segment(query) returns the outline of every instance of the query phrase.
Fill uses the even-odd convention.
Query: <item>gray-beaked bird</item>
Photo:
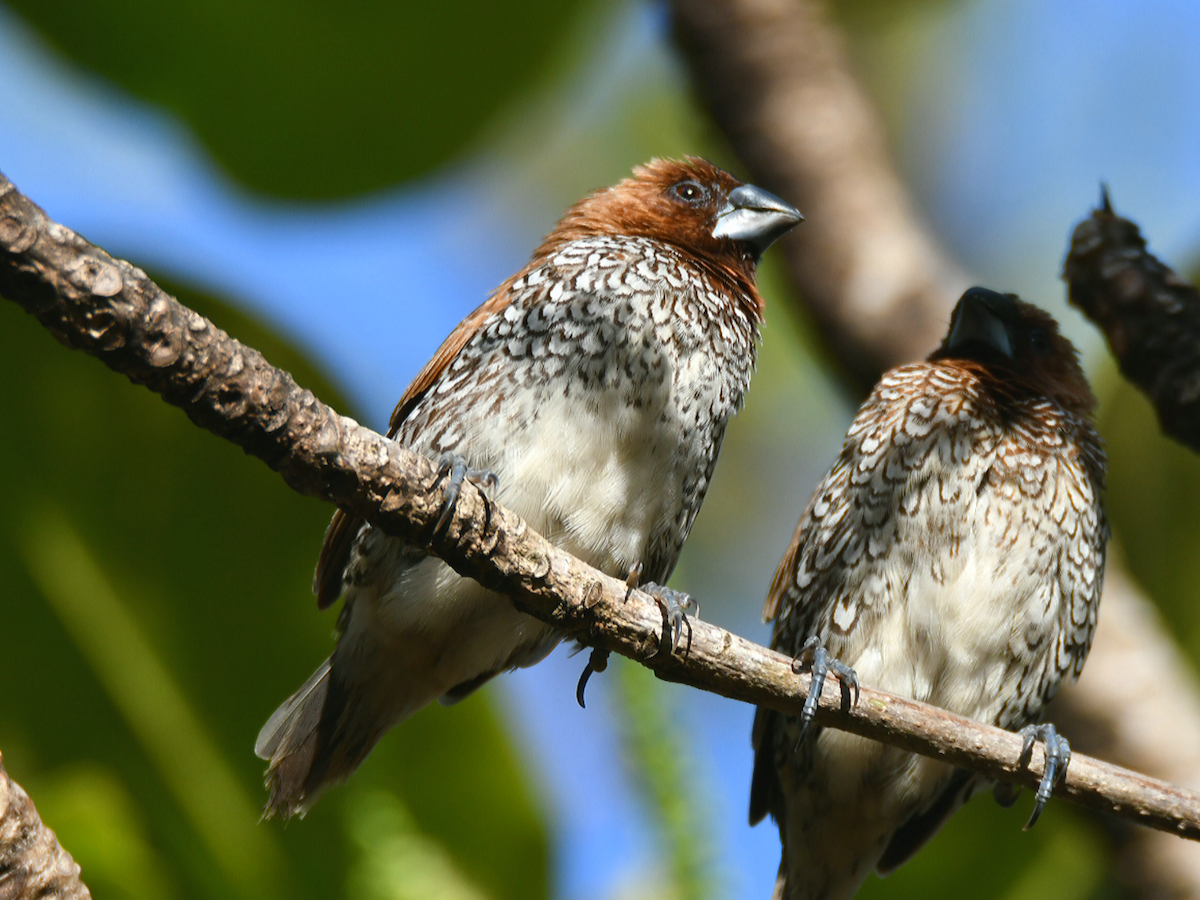
[[[1049,314],[1012,296],[973,287],[961,297],[942,345],[925,361],[886,372],[852,422],[840,455],[813,495],[770,589],[764,616],[775,619],[771,647],[795,657],[813,655],[815,683],[828,666],[849,689],[857,676],[867,684],[1008,729],[1024,729],[1027,750],[1040,737],[1051,760],[1037,795],[1033,822],[1069,759],[1069,745],[1047,725],[1035,725],[1062,681],[1079,675],[1092,642],[1101,591],[1108,533],[1102,500],[1106,458],[1091,418],[1094,401],[1073,349]],[[787,900],[840,900],[853,895],[873,868],[884,874],[907,860],[984,781],[973,774],[899,749],[760,708],[752,730],[756,757],[749,805],[752,825],[769,813],[779,825],[783,849],[775,896]]]
[[[572,207],[534,253],[530,261],[462,322],[419,373],[392,415],[389,436],[456,471],[494,474],[491,496],[555,543],[610,575],[622,577],[637,567],[655,587],[668,579],[705,494],[727,423],[740,407],[754,367],[762,304],[754,282],[762,250],[802,219],[794,207],[700,159],[654,160],[614,187],[593,193]],[[349,776],[386,731],[433,700],[458,701],[500,672],[535,664],[564,636],[426,553],[339,511],[328,529],[313,582],[321,609],[344,595],[336,650],[270,718],[259,734],[255,753],[268,761],[266,815],[304,813],[322,789]]]

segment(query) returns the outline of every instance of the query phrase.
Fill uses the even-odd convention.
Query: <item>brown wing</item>
[[[809,530],[812,523],[814,504],[825,494],[831,483],[838,479],[845,452],[844,447],[842,454],[822,482],[818,484],[810,498],[792,538],[791,543],[777,566],[764,606],[763,617],[764,622],[773,621],[778,614],[782,603],[787,602],[789,592],[793,592],[796,573],[806,544],[811,537]]]
[[[390,419],[388,437],[395,438],[405,420],[420,400],[475,334],[485,320],[509,303],[509,287],[519,274],[501,286],[482,304],[463,320],[444,341],[432,357],[419,372],[399,402]],[[364,523],[360,517],[351,515],[339,509],[334,514],[324,538],[314,574],[313,587],[319,609],[325,609],[336,601],[342,592],[342,580],[354,539]]]
[[[778,612],[780,604],[792,583],[802,544],[805,523],[808,517],[806,513],[792,538],[791,543],[776,569],[764,606],[763,619],[766,622],[772,621]]]
[[[525,270],[500,286],[483,304],[466,317],[444,341],[432,357],[419,372],[399,402],[390,419],[388,437],[395,437],[399,429],[412,410],[443,372],[449,364],[461,351],[491,315],[507,306],[511,299],[510,286]]]
[[[343,574],[349,559],[350,550],[354,539],[362,524],[362,520],[337,508],[325,534],[318,558],[313,580],[313,591],[317,598],[318,609],[326,609],[336,601],[342,592]]]

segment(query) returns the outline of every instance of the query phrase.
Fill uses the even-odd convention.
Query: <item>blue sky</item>
[[[510,135],[421,182],[352,203],[288,204],[247,195],[221,174],[181,123],[68,66],[0,6],[0,169],[53,216],[118,255],[243,303],[309,349],[355,400],[368,424],[381,425],[406,383],[453,325],[516,267],[569,198],[610,178],[568,170],[588,134],[586,120],[612,119],[648,78],[687,115],[686,92],[659,9],[635,5],[602,28],[561,94],[534,100],[543,140],[529,153]],[[1089,333],[1064,307],[1057,275],[1070,229],[1096,203],[1101,179],[1109,184],[1118,209],[1140,220],[1161,256],[1180,264],[1196,259],[1200,230],[1200,6],[1193,2],[984,0],[938,7],[891,42],[913,42],[901,89],[897,153],[929,221],[967,265],[996,288],[1017,290],[1070,318],[1071,334]],[[583,661],[559,651],[538,668],[503,679],[502,698],[536,764],[558,844],[556,894],[574,900],[607,897],[653,865],[653,848],[635,791],[622,767],[603,678],[592,684],[587,714],[576,708],[572,689]],[[766,897],[779,850],[773,828],[745,826],[751,709],[672,687],[692,736],[698,770],[713,784],[720,868],[731,896]],[[750,611],[722,623],[762,640],[766,634]],[[572,789],[577,770],[594,772],[595,788],[584,795]],[[776,518],[793,523],[800,510],[791,499]],[[533,191],[548,168],[555,173],[551,190]],[[824,467],[823,454],[807,462],[806,474]],[[829,400],[834,420],[847,413]]]

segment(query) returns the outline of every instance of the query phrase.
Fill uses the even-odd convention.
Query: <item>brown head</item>
[[[974,287],[965,292],[953,311],[949,332],[939,348],[929,357],[930,361],[952,361],[965,363],[986,373],[997,388],[997,393],[1014,397],[1047,396],[1069,411],[1088,418],[1096,404],[1079,362],[1076,348],[1060,331],[1055,320],[1045,311],[1010,294],[1002,294],[980,287]]]
[[[646,237],[679,246],[707,268],[736,282],[759,302],[754,287],[757,260],[771,243],[803,219],[795,208],[761,188],[745,184],[702,158],[688,157],[682,160],[656,159],[634,170],[634,175],[609,188],[592,193],[571,207],[533,255],[536,259],[550,253],[569,241],[604,234]]]

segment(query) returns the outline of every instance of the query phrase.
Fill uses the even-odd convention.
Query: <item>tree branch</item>
[[[141,270],[111,256],[47,217],[0,174],[0,292],[25,308],[67,345],[84,350],[183,409],[196,424],[234,442],[278,471],[295,490],[338,504],[393,535],[429,548],[457,571],[512,597],[518,608],[560,628],[582,642],[621,653],[653,669],[660,677],[792,714],[800,712],[810,679],[793,671],[792,660],[707,623],[694,621],[687,653],[672,654],[659,642],[667,624],[654,600],[560,550],[468,482],[443,533],[430,538],[444,501],[444,487],[430,461],[334,412],[260,356],[163,292]],[[817,715],[820,722],[1025,786],[1037,785],[1044,759],[1039,747],[1027,766],[1019,764],[1020,737],[907,699],[865,688],[854,711],[841,711],[838,689],[829,684]],[[1193,839],[1200,839],[1200,795],[1076,754],[1060,792],[1074,801]]]
[[[842,39],[816,0],[671,0],[676,30],[688,56],[697,93],[754,180],[797,202],[817,228],[802,227],[781,244],[803,313],[812,317],[836,362],[864,392],[885,368],[923,356],[939,340],[956,297],[970,280],[948,256],[918,216],[888,158],[882,123],[850,70]],[[1124,577],[1118,560],[1110,559],[1096,640],[1081,682],[1063,689],[1053,705],[1055,718],[1128,766],[1182,782],[1200,770],[1200,743],[1177,739],[1200,726],[1197,679],[1147,598]],[[1200,896],[1200,857],[1195,848],[1153,831],[1113,831],[1118,857],[1135,860],[1120,873],[1146,896]],[[1137,622],[1136,642],[1120,631],[1129,622]],[[1136,709],[1137,729],[1130,727],[1131,711]],[[1161,748],[1173,748],[1168,762]]]
[[[40,819],[32,802],[22,789],[10,779],[0,754],[0,899],[5,900],[33,900],[50,896],[67,900],[88,900],[92,896],[80,879],[80,868],[59,844],[56,835]]]
[[[865,395],[885,369],[924,357],[943,335],[954,300],[971,284],[967,274],[944,254],[935,239],[918,222],[908,192],[890,164],[885,134],[872,104],[850,72],[841,38],[828,24],[820,4],[802,0],[672,0],[675,30],[689,60],[695,88],[706,108],[758,183],[795,203],[816,226],[804,226],[779,245],[791,277],[834,360]]]
[[[1102,746],[1112,762],[1146,771],[1192,789],[1200,787],[1196,758],[1200,742],[1200,691],[1187,660],[1173,641],[1161,640],[1166,631],[1153,603],[1144,596],[1110,552],[1110,566],[1106,574],[1101,622],[1092,652],[1110,663],[1102,666],[1087,665],[1078,684],[1065,686],[1056,700],[1055,723],[1080,746]],[[1153,831],[1121,828],[1116,858],[1117,876],[1128,885],[1155,885],[1150,895],[1159,898],[1196,898],[1200,875],[1200,848]]]
[[[1101,206],[1075,228],[1064,269],[1071,301],[1101,328],[1123,374],[1147,395],[1157,412],[1162,431],[1200,453],[1200,292],[1145,250],[1147,246],[1136,224],[1115,214],[1105,190]]]

